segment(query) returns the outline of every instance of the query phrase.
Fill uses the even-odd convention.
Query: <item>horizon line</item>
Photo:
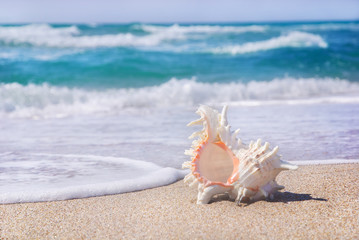
[[[265,20],[243,21],[104,21],[100,22],[92,21],[63,21],[65,22],[59,21],[48,21],[18,22],[6,22],[0,21],[0,24],[219,24],[217,23],[224,24],[234,24],[239,23],[239,24],[262,23],[310,23],[333,22],[355,22],[359,21],[359,18],[355,19],[337,19],[315,20],[307,20],[309,19],[303,20]]]

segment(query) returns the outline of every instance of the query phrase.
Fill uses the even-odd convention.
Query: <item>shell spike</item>
[[[185,150],[184,154],[190,156],[194,156],[194,150],[192,149],[188,149],[190,150]]]
[[[240,129],[237,129],[232,135],[232,139],[231,137],[232,142],[235,142],[236,140],[236,138],[240,131]]]
[[[194,181],[195,179],[195,178],[192,173],[190,173],[186,175],[184,179],[185,184],[186,183],[190,183]]]
[[[266,141],[262,148],[262,151],[265,152],[267,151],[269,147],[269,143],[267,142]]]
[[[277,155],[277,153],[279,149],[279,147],[277,146],[273,148],[273,149],[269,154],[269,156],[274,156],[276,153]]]
[[[189,187],[196,187],[199,183],[200,182],[196,179],[194,179],[190,184],[189,182]]]
[[[187,126],[202,125],[202,124],[204,120],[204,118],[200,117],[202,118],[193,121],[187,124]]]
[[[187,168],[191,168],[192,167],[191,162],[192,161],[187,161],[183,163],[182,166],[183,169]]]
[[[187,138],[192,139],[196,137],[201,135],[203,133],[202,129],[201,131],[194,132],[194,133]]]
[[[226,126],[228,125],[227,116],[227,112],[228,106],[226,105],[225,104],[222,110],[221,117],[221,125]]]
[[[274,180],[273,179],[272,184],[273,188],[280,190],[286,188],[284,186],[280,185]]]
[[[280,164],[279,167],[284,170],[294,170],[298,169],[298,166],[282,160],[280,160]]]

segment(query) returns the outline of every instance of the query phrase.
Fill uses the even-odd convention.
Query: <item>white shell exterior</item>
[[[244,201],[255,201],[264,198],[273,198],[273,194],[277,191],[284,188],[276,183],[275,178],[282,170],[297,169],[297,166],[281,160],[278,154],[278,146],[271,150],[267,141],[263,146],[259,138],[255,143],[251,142],[248,146],[243,144],[236,137],[239,131],[231,132],[226,116],[227,108],[225,105],[221,113],[207,106],[201,105],[197,111],[201,118],[188,124],[188,126],[195,125],[203,125],[203,129],[191,135],[190,138],[198,137],[193,141],[191,149],[185,151],[185,154],[191,156],[191,161],[183,163],[182,167],[191,169],[191,172],[185,177],[184,182],[191,186],[198,186],[198,191],[197,204],[206,204],[211,200],[214,195],[225,193],[229,194],[230,198],[235,199],[237,204]]]

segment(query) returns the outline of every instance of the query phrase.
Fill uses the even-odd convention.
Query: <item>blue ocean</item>
[[[225,104],[229,106],[228,117],[233,129],[241,128],[239,136],[245,143],[261,138],[273,147],[278,145],[283,159],[299,164],[359,162],[359,21],[346,22],[313,22],[277,23],[149,24],[142,23],[120,24],[42,24],[0,25],[0,203],[47,201],[115,194],[166,185],[182,178],[187,173],[181,169],[181,163],[189,159],[182,153],[192,144],[188,136],[197,129],[185,127],[187,123],[197,118],[195,112],[200,103],[219,109]]]

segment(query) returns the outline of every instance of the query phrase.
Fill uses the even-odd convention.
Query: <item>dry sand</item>
[[[239,207],[224,197],[218,198],[209,205],[196,205],[196,189],[190,189],[181,181],[168,186],[131,193],[84,199],[52,202],[0,205],[0,239],[7,239],[141,239],[145,238],[160,239],[302,239],[359,239],[359,164],[342,164],[340,165],[326,165],[302,166],[296,171],[290,171],[282,172],[278,178],[278,183],[286,186],[285,191],[276,195],[276,199],[272,202],[264,201],[256,202],[246,206]]]

